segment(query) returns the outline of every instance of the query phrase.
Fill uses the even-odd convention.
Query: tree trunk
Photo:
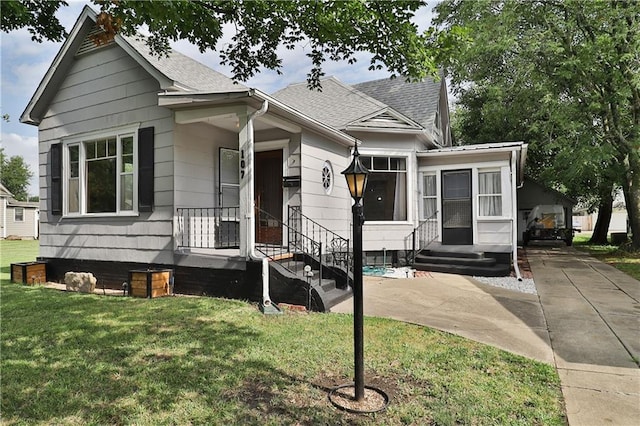
[[[598,215],[592,236],[589,242],[595,244],[600,244],[604,245],[609,243],[607,238],[609,227],[612,215],[613,205],[613,198],[611,188],[607,191],[602,191],[598,208]]]
[[[632,248],[637,250],[640,249],[640,154],[636,151],[629,155],[627,171],[623,185],[623,190],[628,218],[632,236]]]

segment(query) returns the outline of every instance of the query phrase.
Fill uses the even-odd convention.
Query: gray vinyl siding
[[[218,164],[219,148],[223,147],[238,150],[238,135],[204,124],[197,124],[176,125],[175,140],[175,202],[177,207],[213,207],[218,205],[218,195],[219,187]]]
[[[173,116],[170,110],[157,106],[157,93],[161,90],[158,82],[152,77],[119,47],[115,45],[77,58],[59,88],[39,126],[39,158],[41,213],[41,257],[52,257],[156,263],[173,263],[173,247],[172,234],[174,181],[173,174]],[[117,128],[136,124],[141,128],[153,126],[155,134],[154,209],[152,213],[142,213],[136,217],[67,218],[50,215],[50,164],[49,153],[51,145],[80,134]]]
[[[350,238],[351,208],[351,200],[344,176],[341,173],[351,162],[349,148],[340,145],[326,140],[314,133],[304,132],[302,137],[301,152],[302,163],[301,168],[301,200],[303,213],[317,222],[345,238]],[[322,184],[322,168],[327,159],[332,165],[334,182],[332,192],[327,195]]]

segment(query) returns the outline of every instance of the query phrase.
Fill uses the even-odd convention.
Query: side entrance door
[[[256,213],[256,243],[282,245],[282,228],[281,223],[283,216],[282,212],[283,206],[283,189],[282,185],[283,175],[283,154],[282,150],[255,152],[255,194],[256,198],[255,202],[258,209]]]
[[[471,170],[459,170],[455,171],[442,171],[442,243],[445,245],[473,245],[472,210],[471,183]]]

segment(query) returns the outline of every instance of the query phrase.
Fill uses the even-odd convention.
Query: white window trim
[[[502,169],[499,167],[488,167],[484,168],[479,168],[475,169],[475,178],[476,182],[475,187],[477,188],[476,195],[476,209],[477,219],[480,221],[502,221],[509,218],[505,216],[505,183],[502,174]],[[498,173],[500,180],[501,190],[500,194],[485,194],[480,194],[479,183],[479,175],[482,173]],[[498,215],[493,215],[489,216],[480,214],[480,198],[484,196],[491,197],[496,196],[500,195],[501,203],[501,213]]]
[[[419,221],[423,221],[427,219],[426,214],[424,210],[424,199],[428,197],[436,200],[436,218],[433,220],[437,220],[440,213],[439,202],[440,198],[439,189],[439,183],[438,174],[436,171],[420,172],[419,175],[419,188],[420,192],[419,213]],[[435,179],[435,187],[436,191],[435,195],[429,196],[425,195],[426,189],[424,186],[424,176],[433,176]]]
[[[406,187],[406,198],[407,204],[406,208],[407,216],[406,220],[390,221],[377,221],[367,220],[365,215],[365,225],[392,225],[413,224],[413,218],[415,215],[413,207],[415,202],[414,197],[415,197],[414,182],[410,177],[414,176],[414,160],[412,153],[408,153],[405,151],[385,150],[359,149],[360,156],[403,158],[405,159]]]
[[[333,170],[333,166],[330,160],[325,160],[322,169],[321,174],[322,184],[324,191],[325,195],[331,195],[332,193],[335,181],[335,175]],[[328,172],[327,178],[330,180],[328,186],[325,186],[325,168]]]
[[[63,157],[62,161],[63,169],[63,218],[110,217],[130,217],[139,215],[138,208],[138,132],[140,124],[126,126],[81,134],[63,140]],[[117,178],[116,193],[116,212],[86,213],[86,157],[83,142],[87,142],[116,136],[116,164],[116,174]],[[120,211],[121,180],[121,139],[128,136],[133,136],[133,210]],[[68,206],[70,170],[69,163],[69,149],[70,145],[79,145],[79,212],[68,212]]]
[[[23,207],[14,207],[14,222],[23,223],[25,222],[25,208]],[[17,219],[17,214],[16,214],[19,209],[22,211],[22,219],[20,220]]]

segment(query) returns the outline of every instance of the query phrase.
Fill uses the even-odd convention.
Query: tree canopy
[[[635,247],[640,247],[640,46],[640,2],[633,0],[595,0],[587,2],[580,0],[445,0],[436,7],[438,26],[465,26],[473,41],[445,64],[459,98],[459,108],[456,119],[460,140],[467,142],[484,142],[500,140],[524,140],[530,144],[529,174],[574,197],[602,199],[616,185],[623,189]]]
[[[117,33],[136,35],[143,26],[148,29],[147,43],[156,54],[164,54],[169,50],[169,42],[184,39],[197,46],[201,52],[215,49],[222,38],[224,24],[232,24],[235,30],[233,38],[219,50],[222,64],[231,66],[234,79],[245,81],[264,68],[280,72],[282,61],[277,51],[280,46],[293,50],[298,44],[308,46],[308,53],[312,66],[308,74],[308,84],[316,89],[323,74],[323,63],[329,60],[355,62],[358,51],[372,53],[369,69],[387,68],[391,74],[414,79],[437,76],[437,57],[450,50],[462,36],[455,30],[441,34],[433,29],[421,33],[411,20],[424,1],[363,2],[359,0],[335,1],[302,0],[288,1],[225,1],[184,1],[92,0],[101,9],[97,22],[105,29],[107,39]],[[28,1],[3,1],[1,22],[3,32],[26,27],[36,42],[45,39],[60,41],[67,35],[54,13],[60,8],[67,5],[65,1],[32,0]]]
[[[15,199],[19,201],[28,201],[28,191],[29,181],[33,175],[33,174],[28,165],[21,156],[14,156],[7,158],[4,152],[4,148],[0,147],[0,181],[8,191],[12,193]]]

